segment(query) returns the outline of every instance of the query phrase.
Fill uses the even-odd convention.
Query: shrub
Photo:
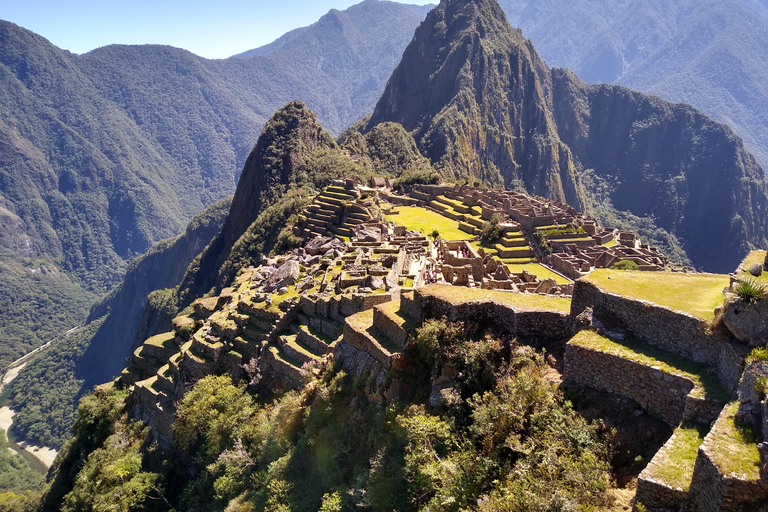
[[[755,347],[750,353],[746,359],[747,364],[755,362],[761,362],[768,361],[768,348],[764,347]]]
[[[766,287],[763,285],[758,283],[755,279],[748,278],[739,282],[735,287],[734,291],[741,300],[748,303],[755,302],[764,299],[766,296]]]
[[[495,214],[490,222],[485,222],[481,231],[481,239],[483,245],[491,245],[499,242],[502,237],[501,220],[499,215]]]
[[[436,229],[434,229],[430,234],[431,237],[435,240],[437,240],[438,239],[440,235],[438,230]]]
[[[636,262],[629,260],[620,260],[612,265],[610,269],[619,270],[639,270],[639,266]]]

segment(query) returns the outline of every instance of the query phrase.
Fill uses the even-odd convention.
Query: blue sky
[[[17,24],[41,35],[57,46],[76,53],[83,53],[108,44],[166,44],[186,49],[207,58],[222,58],[266,44],[292,29],[311,24],[332,8],[343,10],[361,0],[282,0],[278,1],[258,0],[124,0],[119,2],[112,0],[0,0],[0,18]],[[437,3],[437,0],[403,0],[403,3],[422,4]]]

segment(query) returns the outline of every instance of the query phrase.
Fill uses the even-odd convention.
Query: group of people
[[[466,244],[463,244],[458,247],[457,251],[460,257],[463,258],[471,258],[472,256],[469,249]]]
[[[433,284],[438,282],[439,274],[435,268],[434,263],[427,262],[426,267],[424,271],[424,280],[425,284]]]

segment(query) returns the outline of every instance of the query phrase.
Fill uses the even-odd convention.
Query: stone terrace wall
[[[636,489],[636,501],[650,508],[663,507],[663,508],[674,507],[680,508],[684,510],[686,503],[689,499],[689,491],[673,487],[659,480],[654,479],[652,475],[659,466],[668,462],[666,451],[673,445],[676,435],[675,432],[658,452],[638,477]]]
[[[592,307],[596,319],[613,323],[618,323],[631,332],[654,346],[693,361],[706,363],[717,366],[723,344],[707,334],[708,323],[690,315],[645,301],[631,299],[605,292],[593,284],[582,281],[576,281],[574,289],[571,312],[574,318],[588,307]]]
[[[677,426],[681,421],[700,419],[712,422],[723,405],[687,397],[695,385],[691,380],[664,372],[659,369],[613,355],[574,344],[569,342],[566,346],[563,380],[569,382],[631,398],[652,414],[673,427]]]
[[[573,321],[567,313],[541,311],[517,312],[513,307],[492,302],[473,301],[460,304],[453,304],[448,301],[432,296],[424,296],[417,289],[414,293],[414,303],[421,313],[421,318],[438,318],[445,317],[450,322],[471,321],[481,323],[490,322],[510,335],[523,337],[553,339],[563,339],[571,336],[573,332]]]
[[[717,428],[717,424],[709,433],[700,447],[694,470],[694,475],[690,490],[691,494],[693,509],[699,512],[727,512],[743,510],[745,504],[756,503],[761,505],[753,510],[768,510],[768,482],[743,480],[734,474],[724,476],[713,460],[713,455],[715,448],[713,440]],[[734,413],[737,409],[729,405],[724,408],[717,422],[727,421],[728,416]]]

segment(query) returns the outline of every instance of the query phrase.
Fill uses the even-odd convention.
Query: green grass
[[[144,344],[164,348],[170,348],[175,347],[175,341],[174,343],[175,333],[173,332],[167,332],[153,336],[145,341]]]
[[[418,326],[414,320],[402,311],[400,309],[400,301],[392,301],[387,303],[377,306],[381,313],[382,313],[402,328],[407,332],[415,330]]]
[[[714,317],[714,309],[723,303],[723,289],[730,284],[729,276],[716,274],[694,274],[663,272],[617,271],[606,269],[598,269],[581,279],[596,285],[605,291],[629,298],[648,301],[690,314],[705,321],[711,321]]]
[[[740,266],[746,270],[748,275],[752,276],[748,272],[749,267],[756,263],[763,263],[766,255],[766,251],[758,250],[749,253],[743,261]],[[760,277],[754,278],[759,282],[768,283],[768,272],[764,271],[763,272]]]
[[[471,239],[473,236],[459,230],[459,221],[455,221],[429,210],[419,207],[412,207],[402,206],[395,209],[398,213],[394,215],[384,215],[387,219],[410,230],[419,231],[426,235],[430,234],[433,230],[437,230],[442,238],[449,240],[464,240]]]
[[[695,386],[691,393],[696,397],[727,401],[729,397],[728,393],[722,388],[717,377],[713,375],[709,366],[681,358],[633,338],[628,338],[621,341],[612,340],[591,330],[582,330],[570,340],[572,344],[613,355],[648,366],[659,367],[663,372],[691,380]]]
[[[756,481],[760,479],[761,458],[757,445],[760,437],[748,427],[740,425],[736,425],[734,416],[738,410],[740,404],[735,401],[725,407],[724,412],[715,424],[712,430],[712,455],[713,461],[723,474],[730,475],[734,472],[741,478],[751,481]]]
[[[603,247],[610,248],[618,245],[618,241],[614,239],[604,244],[603,243]]]
[[[485,302],[492,302],[508,306],[518,311],[537,311],[570,312],[571,299],[563,297],[553,297],[534,294],[528,294],[495,290],[486,290],[456,286],[436,284],[420,288],[419,292],[425,295],[439,298],[456,305],[472,301]]]
[[[674,488],[679,488],[685,491],[689,489],[699,448],[709,428],[698,425],[682,425],[674,431],[674,439],[664,447],[664,458],[652,473],[652,477],[658,479]]]
[[[556,273],[538,263],[527,263],[523,264],[507,264],[508,269],[513,273],[521,273],[525,270],[532,274],[534,274],[541,280],[551,278],[555,279],[557,284],[572,284],[571,280]]]

